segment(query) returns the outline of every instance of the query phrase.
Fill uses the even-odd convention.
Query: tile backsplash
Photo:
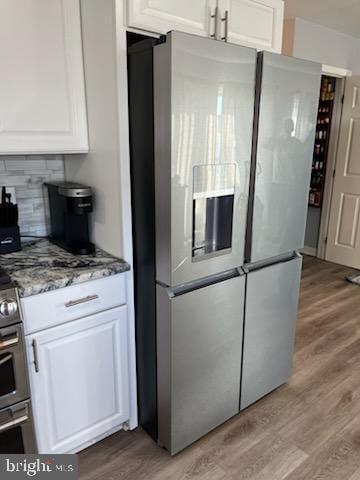
[[[62,155],[28,155],[24,156],[0,156],[0,186],[14,187],[17,202],[19,210],[19,223],[21,235],[44,236],[48,235],[45,190],[42,184],[46,181],[64,180],[64,163]]]

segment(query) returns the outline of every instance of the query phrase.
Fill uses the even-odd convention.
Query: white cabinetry
[[[128,16],[128,26],[164,34],[171,30],[176,30],[206,36],[210,35],[215,29],[215,19],[210,17],[215,14],[216,0],[127,0]]]
[[[37,153],[51,153],[88,152],[88,145],[85,95],[79,0],[1,0],[0,29],[0,62],[1,66],[0,85],[0,154]]]
[[[282,41],[283,9],[283,0],[218,0],[220,14],[222,19],[221,24],[222,31],[221,36],[226,37],[228,42],[234,43],[257,48],[259,50],[266,50],[281,53]]]
[[[29,365],[32,400],[38,446],[41,453],[63,453],[76,452],[117,428],[129,419],[128,353],[127,342],[127,306],[121,306],[33,334],[26,337]]]
[[[219,40],[226,40],[232,43],[250,46],[262,50],[281,52],[283,16],[283,0],[185,0],[181,1],[175,0],[127,0],[127,26],[164,34],[171,30],[177,30],[207,36],[211,36]]]

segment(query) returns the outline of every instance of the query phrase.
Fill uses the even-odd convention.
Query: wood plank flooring
[[[360,480],[360,287],[349,284],[344,280],[350,269],[305,256],[304,262],[298,320],[294,371],[289,383],[258,402],[173,458],[153,442],[140,428],[132,432],[120,432],[79,453],[80,480],[183,480],[187,479],[212,480]]]

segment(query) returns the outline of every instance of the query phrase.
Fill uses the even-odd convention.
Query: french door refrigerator
[[[132,196],[135,268],[137,359],[140,424],[162,445],[174,454],[239,412],[245,291],[245,276],[241,268],[244,258],[254,111],[256,50],[172,31],[162,44],[150,39],[132,46],[128,57]]]
[[[254,132],[246,247],[246,266],[247,276],[241,398],[241,410],[287,381],[291,373],[302,260],[297,251],[303,247],[306,221],[308,196],[321,76],[321,66],[316,63],[265,52],[258,55]]]
[[[135,300],[139,420],[144,429],[156,440],[174,454],[288,380],[291,370],[302,257],[296,252],[303,246],[310,172],[321,72],[318,64],[269,53],[258,54],[251,49],[173,31],[161,40],[148,39],[130,46],[128,58],[131,167],[135,282]]]

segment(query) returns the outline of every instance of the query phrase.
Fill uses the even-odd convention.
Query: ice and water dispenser
[[[233,218],[236,164],[220,164],[218,165],[202,165],[194,167],[193,176],[193,231],[192,254],[193,261],[205,259],[211,256],[225,254],[231,252],[232,242]]]

